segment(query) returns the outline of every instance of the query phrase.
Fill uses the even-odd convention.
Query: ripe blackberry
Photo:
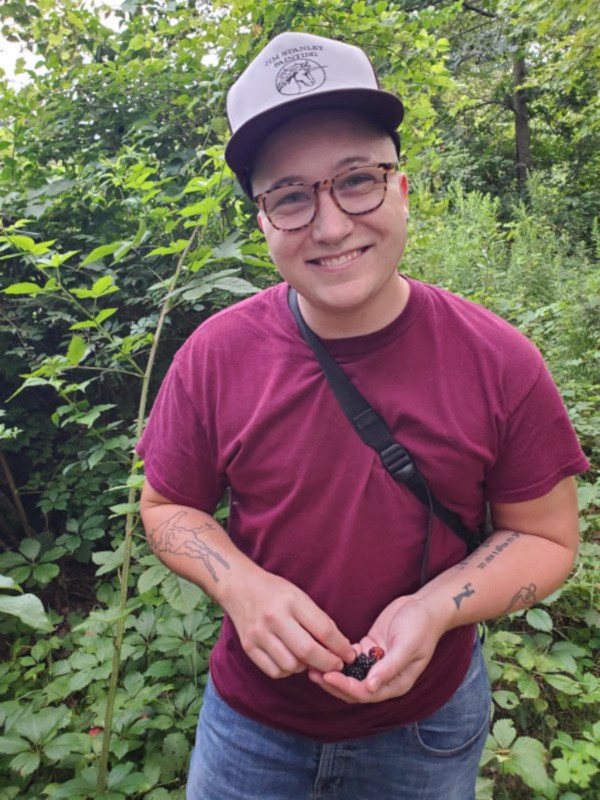
[[[384,652],[382,648],[378,647],[372,647],[367,654],[362,653],[358,655],[353,663],[349,664],[345,664],[342,670],[343,674],[361,681],[365,679],[369,671],[374,664],[384,656]]]

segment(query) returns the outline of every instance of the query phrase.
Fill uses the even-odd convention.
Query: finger
[[[415,659],[404,666],[400,667],[395,659],[390,657],[386,665],[385,657],[372,668],[365,682],[368,691],[379,696],[382,692],[391,696],[401,696],[409,691],[425,668],[429,659],[423,658]],[[389,695],[390,690],[393,694]]]
[[[256,666],[265,674],[269,677],[275,679],[286,677],[282,672],[280,668],[267,652],[260,648],[255,647],[250,650],[246,651],[246,653]]]
[[[342,659],[322,645],[309,632],[299,625],[289,626],[284,635],[284,642],[296,659],[308,667],[324,672],[332,670],[340,670],[343,666]]]
[[[330,617],[308,598],[309,602],[298,609],[297,620],[310,634],[315,640],[332,653],[337,655],[344,662],[351,662],[355,657],[355,652],[348,638],[342,634]],[[338,667],[329,667],[330,670]]]
[[[313,624],[309,630],[302,624],[302,620],[297,618],[288,618],[281,621],[273,630],[298,661],[309,667],[325,672],[333,670],[341,670],[343,666],[343,661],[339,656],[332,652],[315,637],[320,632]],[[355,657],[354,651],[350,645],[350,661]]]
[[[269,656],[279,669],[281,673],[288,675],[297,673],[307,670],[306,664],[299,660],[281,639],[276,636],[272,635],[262,644],[262,648]]]
[[[316,684],[322,689],[329,694],[347,703],[355,703],[359,702],[354,696],[336,687],[331,685],[324,680],[323,673],[313,670],[309,670],[308,673],[309,679]]]

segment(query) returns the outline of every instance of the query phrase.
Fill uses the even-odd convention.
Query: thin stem
[[[26,536],[34,536],[34,531],[30,525],[20,497],[20,495],[13,477],[9,466],[4,454],[0,450],[0,464],[13,498],[13,502],[18,516]]]
[[[113,715],[120,671],[121,651],[125,628],[125,614],[128,595],[128,583],[133,535],[136,525],[136,515],[132,512],[128,512],[126,517],[123,561],[120,584],[119,618],[116,625],[111,674],[105,712],[103,738],[97,778],[97,793],[101,796],[106,790],[109,752]],[[192,233],[187,245],[179,259],[160,312],[152,345],[143,377],[139,403],[136,427],[136,438],[139,439],[142,433],[146,411],[148,392],[156,355],[164,323],[172,305],[172,294],[177,284],[186,258],[199,230],[198,225]],[[131,487],[128,494],[128,503],[133,504],[136,499],[136,489]],[[130,474],[134,473],[138,457],[134,454],[131,460]]]

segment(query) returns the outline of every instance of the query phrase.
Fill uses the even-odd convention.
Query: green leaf
[[[79,364],[86,354],[87,346],[85,340],[81,337],[77,335],[73,335],[68,347],[67,356],[68,361],[73,365]]]
[[[510,710],[516,708],[519,704],[519,699],[515,693],[511,691],[501,690],[493,691],[493,700],[501,708]]]
[[[119,240],[106,245],[102,245],[93,249],[89,255],[82,261],[81,266],[85,266],[91,263],[98,261],[108,255],[112,254],[122,246],[123,241]]]
[[[106,293],[110,289],[114,290],[117,287],[113,286],[114,280],[112,275],[105,275],[95,281],[92,287],[92,291],[95,297],[99,297]]]
[[[16,597],[10,597],[0,596],[0,612],[18,617],[23,623],[35,629],[46,632],[53,631],[53,626],[44,611],[41,601],[34,594],[24,594]]]
[[[108,404],[100,404],[95,406],[85,413],[78,414],[72,419],[77,423],[85,425],[89,428],[98,418],[104,411],[109,410],[115,407],[115,404]]]
[[[122,545],[117,550],[113,550],[97,552],[92,554],[92,561],[97,564],[101,565],[99,569],[96,572],[97,575],[103,575],[111,572],[122,566],[124,557],[124,549]]]
[[[529,787],[543,792],[551,784],[546,771],[546,752],[542,743],[534,738],[522,736],[518,738],[512,748],[511,757],[508,763],[511,772],[520,776]]]
[[[15,756],[10,763],[10,768],[23,776],[27,776],[33,773],[38,767],[40,763],[40,758],[36,753],[30,752],[24,752]]]
[[[0,553],[0,569],[5,569],[23,565],[27,563],[27,561],[24,556],[20,553],[8,552]]]
[[[143,34],[135,34],[131,39],[128,46],[128,50],[137,51],[142,49],[146,46],[146,42],[145,38]]]
[[[83,733],[72,732],[59,735],[51,740],[43,749],[44,755],[51,761],[59,761],[66,757],[72,753],[90,753],[92,749],[92,741],[90,735]]]
[[[10,285],[2,290],[5,294],[14,295],[30,295],[35,296],[42,291],[41,287],[37,284],[30,282],[21,282]]]
[[[177,669],[173,661],[168,659],[161,659],[153,662],[144,674],[147,676],[156,678],[173,677],[177,674]]]
[[[17,567],[12,570],[11,576],[17,584],[22,584],[30,577],[32,568],[31,565],[25,565],[23,566]]]
[[[31,744],[27,741],[17,736],[0,736],[0,753],[8,755],[12,755],[30,750]]]
[[[72,324],[69,328],[69,330],[74,330],[94,328],[97,326],[93,320],[86,320],[76,323]]]
[[[118,516],[125,515],[131,513],[139,513],[139,502],[135,502],[133,503],[123,503],[114,505],[109,507],[113,514],[110,516]]]
[[[186,300],[191,301],[199,299],[204,296],[211,293],[213,291],[213,287],[209,284],[205,282],[205,283],[190,289],[186,290],[182,295],[183,299]]]
[[[528,624],[537,631],[550,632],[553,628],[553,622],[549,613],[543,609],[535,608],[527,611],[525,616]]]
[[[118,308],[107,308],[102,310],[98,313],[93,321],[99,325],[115,313],[117,312]]]
[[[104,457],[107,451],[101,447],[100,449],[93,451],[90,455],[87,460],[88,466],[90,470],[94,468]]]
[[[173,608],[181,613],[188,613],[194,609],[204,596],[202,590],[194,584],[172,573],[170,573],[161,585],[161,591],[166,600]]]
[[[15,724],[15,728],[17,732],[28,739],[33,743],[37,745],[41,744],[57,730],[67,725],[70,719],[70,713],[68,709],[64,707],[46,708],[36,713],[31,713],[18,719]]]
[[[509,719],[500,719],[493,725],[492,733],[498,745],[502,749],[509,749],[516,737],[516,732],[513,721]]]
[[[138,590],[141,595],[160,583],[171,573],[163,564],[156,564],[144,570],[140,576],[138,583]]]
[[[241,278],[231,277],[219,279],[213,282],[214,287],[228,292],[234,295],[243,296],[257,293],[260,290],[247,281]]]
[[[157,247],[148,253],[147,257],[158,255],[165,255],[178,253],[183,251],[187,247],[189,240],[182,239],[178,239],[168,246]]]
[[[205,216],[218,208],[218,203],[215,197],[208,197],[200,201],[185,207],[180,211],[181,217]]]
[[[108,776],[107,783],[109,789],[123,792],[127,794],[132,794],[149,790],[151,787],[148,777],[142,773],[130,773],[135,766],[131,763],[118,764],[118,765],[111,770]]]
[[[34,567],[32,573],[32,578],[43,586],[47,584],[59,574],[60,568],[55,564],[39,564]]]
[[[8,241],[20,250],[28,252],[33,253],[35,248],[35,241],[31,237],[21,234],[7,236],[6,238]]]
[[[519,675],[518,682],[518,687],[522,698],[529,699],[537,699],[540,695],[540,688],[533,675],[528,672],[524,672]]]
[[[31,538],[26,538],[21,543],[18,550],[26,557],[28,561],[34,561],[39,554],[41,548],[41,544],[38,540]]]
[[[164,740],[162,749],[164,754],[171,762],[176,771],[182,768],[185,764],[189,755],[190,747],[187,739],[183,733],[175,732],[167,735]]]
[[[567,676],[562,675],[544,674],[544,680],[555,689],[567,695],[574,695],[581,694],[582,690],[580,684]]]
[[[20,589],[13,579],[13,578],[0,574],[0,589],[13,589],[17,591]]]

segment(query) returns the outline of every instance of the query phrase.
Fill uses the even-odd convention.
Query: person
[[[161,387],[139,446],[147,470],[140,508],[150,547],[172,571],[204,588],[226,611],[219,640],[213,652],[187,784],[187,800],[421,800],[474,798],[478,764],[488,729],[491,696],[475,624],[532,605],[564,583],[577,552],[578,522],[574,475],[588,468],[558,393],[537,349],[517,331],[484,308],[400,273],[409,210],[407,178],[397,169],[402,102],[381,89],[366,54],[351,44],[289,31],[274,38],[240,76],[227,97],[232,134],[225,156],[247,194],[258,204],[258,222],[283,281],[212,316],[197,329],[178,352]],[[295,288],[302,317],[412,455],[436,497],[474,530],[481,524],[488,501],[494,528],[477,549],[468,554],[464,542],[388,473],[378,457],[353,431],[288,306],[288,287]],[[380,658],[362,681],[343,668],[375,647]],[[230,510],[226,531],[212,515],[228,489]]]

